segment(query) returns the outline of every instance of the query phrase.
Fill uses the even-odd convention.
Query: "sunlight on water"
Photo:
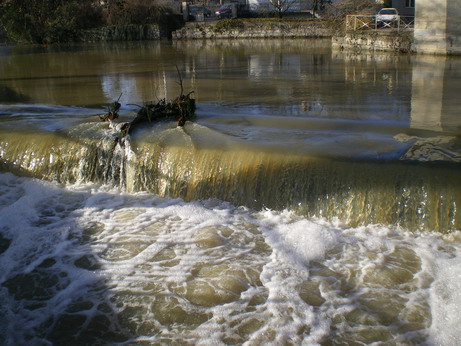
[[[352,226],[374,223],[403,226],[409,229],[448,231],[461,229],[461,217],[456,206],[461,204],[461,183],[457,167],[444,164],[421,166],[395,161],[349,160],[303,154],[281,147],[276,150],[269,149],[265,146],[239,142],[198,124],[188,124],[183,128],[175,128],[173,124],[166,123],[128,138],[121,142],[116,141],[117,133],[98,123],[87,123],[71,129],[67,137],[55,136],[48,134],[19,136],[15,133],[5,133],[0,140],[0,148],[4,164],[15,172],[67,183],[82,182],[98,182],[114,185],[131,192],[149,191],[164,197],[179,197],[189,201],[205,199],[212,197],[253,208],[289,209],[310,217],[338,218]]]
[[[461,60],[455,57],[411,56],[379,53],[355,54],[332,50],[329,40],[237,40],[196,42],[153,42],[50,47],[0,47],[0,345],[78,344],[287,345],[399,344],[458,345],[460,330],[461,181],[459,177],[460,152],[459,92]],[[181,128],[169,121],[139,129],[125,138],[97,116],[107,110],[107,104],[121,97],[120,123],[132,120],[142,103],[176,97],[184,85],[184,92],[193,91],[197,102],[197,119]],[[184,84],[178,84],[178,69]]]

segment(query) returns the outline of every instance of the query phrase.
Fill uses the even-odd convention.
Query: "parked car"
[[[232,16],[232,4],[228,4],[230,3],[222,5],[219,9],[218,8],[215,12],[215,15],[220,19],[227,18],[231,18]]]
[[[391,27],[392,25],[393,24],[399,20],[399,15],[397,9],[393,8],[383,8],[376,14],[376,19],[378,26]]]
[[[212,11],[207,8],[203,6],[192,6],[189,11],[190,15],[195,16],[198,14],[196,13],[203,13],[204,17],[209,17],[212,15]]]

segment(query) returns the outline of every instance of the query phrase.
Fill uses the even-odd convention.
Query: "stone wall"
[[[85,31],[84,35],[82,35],[82,40],[85,42],[112,41],[128,41],[151,40],[157,40],[161,38],[161,31],[158,25],[127,25],[125,26],[116,26],[104,27]]]
[[[173,32],[173,39],[180,40],[203,39],[240,39],[263,38],[332,38],[333,47],[341,49],[352,49],[358,51],[364,50],[368,51],[379,50],[383,51],[414,52],[412,31],[405,32],[371,31],[358,32],[335,36],[335,30],[327,23],[316,21],[294,22],[265,22],[237,20],[230,20],[226,21],[222,21],[195,23],[189,23],[183,28]]]
[[[404,53],[408,53],[415,52],[413,41],[413,35],[412,31],[403,32],[391,31],[365,31],[361,32],[348,33],[343,36],[336,36],[332,38],[332,46],[336,49],[351,49],[357,51],[372,51],[376,50],[381,51],[392,51]]]
[[[221,21],[197,23],[189,23],[184,27],[172,33],[173,39],[231,39],[268,38],[321,38],[332,37],[334,32],[323,23],[318,21],[294,22],[265,22],[234,20],[229,20],[225,21]]]

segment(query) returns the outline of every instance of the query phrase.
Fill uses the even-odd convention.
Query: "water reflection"
[[[26,96],[16,92],[15,90],[7,86],[0,84],[0,102],[8,102],[6,103],[15,102],[23,103],[30,102],[29,98]]]
[[[1,48],[0,69],[3,103],[31,103],[85,106],[101,106],[123,95],[121,101],[125,103],[141,103],[176,96],[180,90],[176,66],[181,73],[186,91],[193,90],[200,107],[199,112],[217,115],[233,114],[267,116],[290,116],[314,118],[395,122],[414,128],[459,133],[459,121],[456,111],[461,104],[455,93],[460,84],[461,64],[460,58],[405,56],[386,53],[354,54],[332,50],[328,40],[238,40],[158,42],[92,45],[48,49],[40,48],[31,49]]]
[[[9,175],[1,175],[3,208],[0,249],[5,260],[2,293],[6,331],[33,344],[65,341],[72,335],[74,343],[211,343],[220,344],[313,343],[334,344],[358,342],[421,343],[452,337],[459,331],[445,321],[458,319],[456,314],[460,255],[457,232],[447,237],[399,231],[403,229],[449,231],[461,229],[459,166],[415,165],[395,161],[419,135],[431,138],[448,129],[456,129],[460,71],[459,60],[449,58],[429,60],[387,54],[355,55],[332,51],[326,40],[237,41],[145,43],[75,47],[56,51],[0,49],[0,83],[7,91],[0,109],[0,169],[63,182],[97,182],[127,188],[123,193],[89,184],[74,185],[65,190],[50,184],[43,185]],[[137,134],[122,148],[98,121],[95,112],[122,93],[123,117],[132,113],[129,103],[141,103],[156,98],[176,96],[180,89],[176,67],[182,72],[185,90],[195,90],[198,103],[198,121],[179,129],[167,123]],[[40,280],[52,293],[45,295],[30,291],[27,281]],[[439,156],[457,158],[450,148],[435,148]],[[188,203],[178,199],[162,199],[158,195],[205,201]],[[438,121],[439,128],[427,126],[426,119]],[[261,211],[231,206],[228,202]],[[156,193],[129,193],[141,190]]]
[[[413,70],[412,87],[412,98],[411,127],[421,129],[452,132],[460,134],[460,125],[459,110],[461,106],[461,101],[458,94],[459,92],[461,76],[461,60],[453,58],[428,56],[416,56]]]

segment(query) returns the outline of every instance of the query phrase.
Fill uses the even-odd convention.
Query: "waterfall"
[[[163,124],[125,141],[116,138],[113,132],[94,123],[80,125],[64,133],[3,133],[0,140],[0,170],[64,183],[89,182],[108,184],[124,189],[130,192],[147,191],[163,196],[178,197],[187,201],[214,198],[257,209],[266,208],[280,210],[287,208],[310,217],[336,218],[353,226],[372,224],[398,225],[411,230],[425,230],[445,232],[461,228],[461,216],[457,209],[461,202],[461,184],[458,167],[446,165],[405,163],[400,161],[380,162],[360,160],[332,159],[315,157],[286,152],[279,152],[264,148],[256,148],[233,142],[197,124],[189,124],[185,129]]]

